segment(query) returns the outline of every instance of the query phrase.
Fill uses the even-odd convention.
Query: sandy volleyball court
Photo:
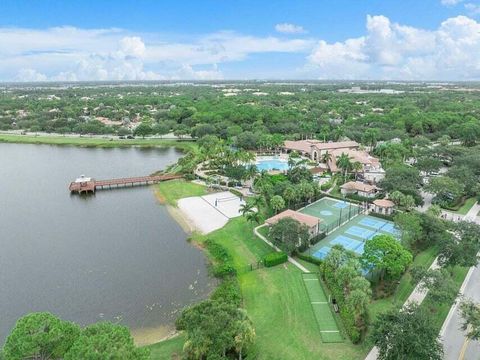
[[[218,192],[199,197],[191,197],[180,199],[178,202],[178,207],[197,231],[206,234],[223,227],[227,223],[229,219],[240,216],[240,206],[245,203],[244,201],[237,196],[229,192]]]

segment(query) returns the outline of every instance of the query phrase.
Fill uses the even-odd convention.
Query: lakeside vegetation
[[[122,139],[114,138],[103,138],[83,136],[79,137],[55,135],[44,136],[0,134],[0,142],[7,143],[41,144],[50,145],[66,145],[85,147],[98,147],[102,148],[125,147],[133,146],[146,147],[175,147],[184,150],[189,150],[194,146],[194,142],[186,140],[165,139],[151,138]]]

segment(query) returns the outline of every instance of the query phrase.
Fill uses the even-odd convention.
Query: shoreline
[[[175,329],[175,326],[170,324],[171,325],[160,325],[156,327],[150,327],[131,329],[130,331],[132,336],[134,340],[135,345],[140,347],[152,345],[160,342],[168,340],[177,336],[181,333]]]
[[[187,150],[194,146],[195,142],[189,139],[184,140],[176,139],[147,138],[125,139],[116,139],[112,137],[103,138],[84,136],[75,136],[77,137],[56,135],[46,136],[3,134],[0,133],[0,143],[32,144],[39,145],[75,146],[82,147],[112,148],[131,147],[175,147],[182,150]]]
[[[181,209],[175,206],[167,204],[165,200],[156,187],[154,187],[154,195],[158,202],[160,204],[166,207],[167,210],[170,215],[180,226],[185,232],[189,235],[196,231],[195,225],[186,215]]]

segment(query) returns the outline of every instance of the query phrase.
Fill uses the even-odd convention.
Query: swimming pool
[[[269,171],[274,170],[285,171],[289,168],[287,160],[279,159],[257,159],[256,165],[257,167],[260,171],[264,170]]]

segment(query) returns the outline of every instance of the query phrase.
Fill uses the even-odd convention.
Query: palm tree
[[[290,167],[294,167],[297,163],[300,158],[300,154],[296,151],[293,151],[289,154],[288,159],[288,166]]]
[[[285,202],[283,198],[279,195],[275,195],[271,198],[270,203],[270,204],[275,213],[276,214],[285,207]]]
[[[350,170],[352,166],[351,159],[348,154],[343,153],[338,157],[336,162],[338,167],[344,171],[344,180],[346,181],[348,171]]]
[[[361,172],[363,169],[363,164],[361,162],[357,161],[353,162],[351,167],[355,174],[355,180],[357,180],[358,172]]]
[[[291,202],[295,200],[297,196],[295,189],[293,186],[290,186],[286,187],[283,193],[283,198],[287,201],[288,205],[289,209],[291,205]]]
[[[321,156],[322,162],[324,162],[326,164],[330,161],[332,160],[332,154],[327,151]]]
[[[252,211],[254,207],[254,204],[250,202],[246,202],[246,203],[241,204],[239,210],[242,214],[244,216],[248,213]]]
[[[258,211],[250,211],[252,212],[248,212],[245,216],[246,220],[253,223],[259,224],[261,219],[261,217]]]

